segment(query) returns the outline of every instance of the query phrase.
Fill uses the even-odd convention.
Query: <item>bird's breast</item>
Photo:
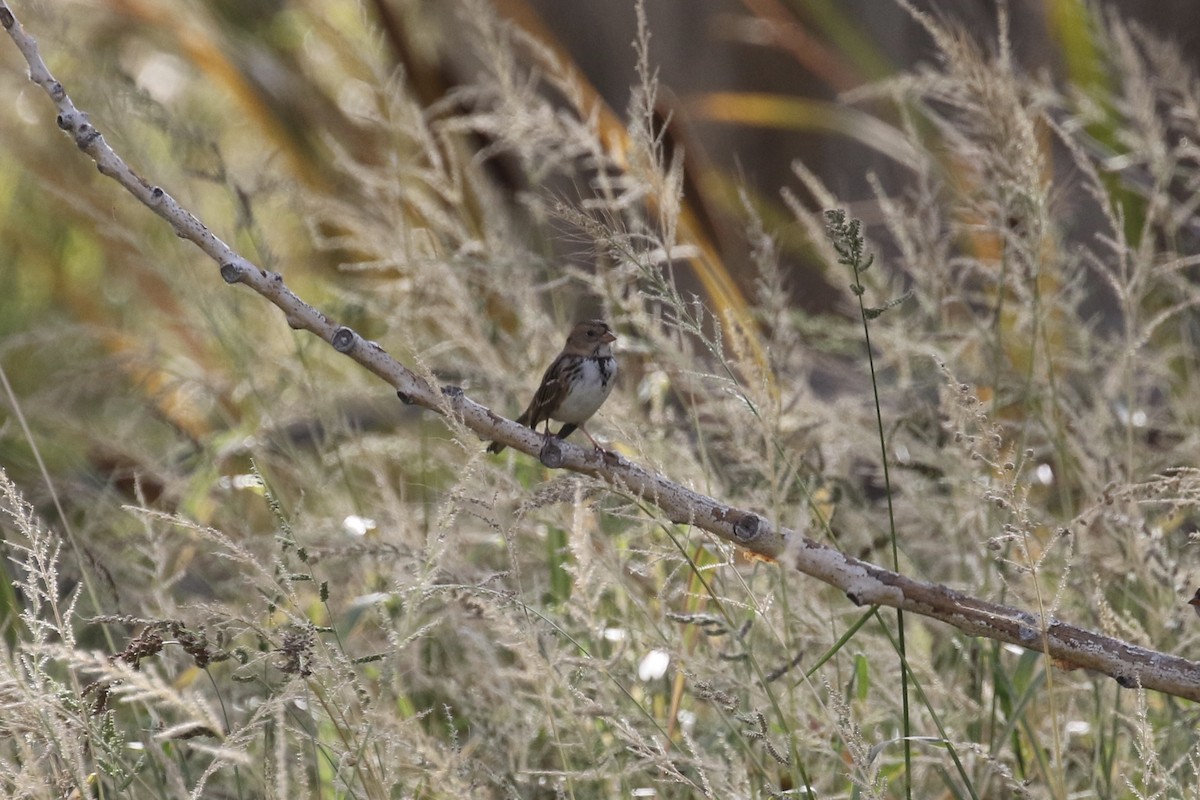
[[[587,421],[599,408],[611,393],[616,373],[616,359],[611,357],[591,357],[583,360],[579,378],[573,382],[570,391],[551,416],[561,422],[580,424]]]

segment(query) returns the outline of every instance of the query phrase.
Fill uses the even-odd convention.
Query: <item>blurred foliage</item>
[[[219,235],[327,314],[500,411],[516,411],[574,317],[601,312],[618,326],[623,382],[599,421],[616,448],[702,490],[878,560],[886,537],[874,413],[849,282],[823,233],[820,210],[843,205],[862,218],[880,261],[862,281],[875,307],[912,290],[912,298],[872,321],[904,570],[1169,651],[1192,647],[1190,547],[1197,527],[1194,213],[1200,100],[1186,59],[1141,29],[1073,0],[1041,3],[1053,72],[1013,64],[1005,13],[991,15],[988,35],[906,6],[887,10],[937,56],[903,68],[866,23],[827,0],[745,0],[714,26],[732,42],[786,55],[794,94],[732,86],[675,97],[658,84],[654,32],[640,16],[635,49],[607,54],[637,68],[628,108],[615,110],[579,67],[583,55],[523,3],[109,0],[14,8],[73,98],[145,180],[167,188]],[[907,660],[925,697],[913,718],[918,768],[903,774],[898,665],[887,624],[816,583],[755,562],[592,481],[549,472],[520,455],[488,462],[472,437],[398,404],[381,385],[238,288],[103,177],[61,135],[13,46],[0,47],[1,119],[0,362],[9,385],[0,419],[9,592],[0,593],[8,743],[0,748],[0,793],[116,796],[259,795],[607,797],[651,789],[662,796],[821,796],[956,796],[1165,796],[1196,783],[1193,712],[1171,698],[1124,691],[1094,676],[1057,672],[1041,658],[910,621]],[[747,142],[762,128],[796,135],[791,174],[745,175],[707,142],[714,128]],[[820,176],[841,171],[862,180],[866,195],[840,198]]]

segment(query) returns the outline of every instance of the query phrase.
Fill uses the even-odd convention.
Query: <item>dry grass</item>
[[[490,460],[473,436],[394,407],[379,384],[310,339],[293,335],[253,296],[220,286],[216,272],[86,169],[43,118],[0,128],[21,162],[21,210],[3,218],[23,324],[3,329],[0,355],[31,433],[10,422],[2,431],[4,536],[10,575],[0,673],[0,793],[11,796],[261,797],[805,797],[899,797],[910,779],[913,797],[1200,797],[1192,708],[1085,674],[1057,672],[1042,659],[906,617],[907,659],[914,675],[912,775],[904,776],[899,668],[891,615],[868,616],[819,584],[758,562],[583,477],[549,472],[519,454]],[[873,397],[853,297],[816,319],[789,303],[787,258],[744,195],[757,329],[680,287],[697,243],[687,236],[681,165],[667,154],[651,116],[657,87],[644,38],[625,151],[614,155],[569,65],[471,2],[458,22],[478,64],[472,82],[425,108],[363,17],[339,4],[296,57],[294,82],[336,87],[337,102],[293,137],[245,116],[245,101],[178,59],[181,85],[168,101],[120,82],[163,49],[106,51],[63,65],[61,77],[126,158],[311,301],[399,356],[504,411],[515,412],[577,315],[600,313],[617,325],[624,381],[593,427],[625,453],[697,488],[885,564],[891,557]],[[864,275],[867,305],[912,296],[870,321],[902,571],[1171,652],[1194,650],[1192,543],[1199,499],[1194,241],[1200,102],[1195,76],[1172,48],[1110,18],[1097,33],[1114,80],[1106,97],[1021,74],[1005,48],[925,19],[941,61],[855,93],[894,104],[896,153],[917,154],[902,190],[879,182],[876,202],[858,207],[879,262]],[[822,263],[838,269],[819,206],[843,205],[799,164],[783,198]],[[73,20],[24,19],[50,54],[75,35],[100,42],[114,19]],[[22,88],[9,57],[4,93]]]

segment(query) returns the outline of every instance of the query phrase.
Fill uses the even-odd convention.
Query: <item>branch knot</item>
[[[354,330],[348,327],[342,326],[335,331],[331,339],[331,346],[338,352],[344,354],[348,354],[353,351],[356,347],[359,337]]]
[[[761,522],[758,516],[752,513],[747,513],[737,520],[733,527],[733,533],[740,543],[744,544],[754,539],[760,534]]]

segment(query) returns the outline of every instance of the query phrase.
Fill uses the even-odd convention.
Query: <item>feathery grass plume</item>
[[[184,196],[205,221],[325,310],[442,382],[460,384],[499,413],[516,411],[581,309],[599,310],[616,325],[623,383],[596,420],[615,448],[685,483],[875,561],[888,549],[875,408],[851,292],[816,314],[787,293],[796,240],[839,276],[818,208],[850,207],[881,262],[857,279],[869,298],[913,297],[870,321],[902,571],[969,591],[1187,656],[1199,639],[1186,600],[1200,580],[1192,564],[1197,512],[1195,324],[1197,79],[1184,55],[1110,14],[1090,28],[1110,81],[1060,82],[1017,65],[1003,20],[994,42],[913,10],[939,60],[844,95],[889,105],[869,139],[896,153],[904,181],[878,175],[867,198],[840,198],[798,162],[778,207],[748,186],[739,194],[752,258],[753,307],[744,315],[689,210],[687,155],[666,145],[649,23],[626,55],[637,77],[620,146],[575,61],[480,1],[413,11],[386,34],[353,3],[309,9],[132,4],[117,18],[98,8],[61,21],[62,80],[148,180]],[[0,670],[0,794],[192,795],[517,796],[888,796],[900,780],[900,669],[886,629],[840,595],[650,511],[641,499],[518,456],[489,462],[468,430],[398,407],[367,374],[299,335],[172,240],[152,216],[113,201],[109,187],[22,100],[0,129],[21,170],[0,239],[21,271],[24,305],[5,306],[1,351],[64,509],[85,544],[77,567],[32,512],[49,498],[18,426],[2,426],[6,555],[14,577]],[[923,702],[913,708],[913,796],[1148,796],[1197,782],[1187,710],[1080,672],[908,617],[907,666]],[[428,43],[453,39],[469,57],[468,78],[430,96],[436,63],[391,60],[396,30]],[[94,600],[74,591],[82,571],[98,586]],[[877,112],[874,106],[834,116],[843,125]],[[15,98],[25,76],[0,76]]]

